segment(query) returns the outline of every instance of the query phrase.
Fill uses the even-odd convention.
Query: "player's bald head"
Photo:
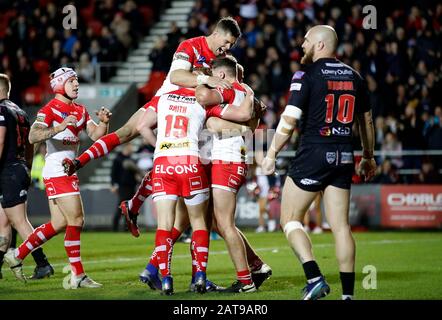
[[[1,73],[0,74],[0,95],[2,99],[5,98],[9,98],[9,96],[11,88],[11,83],[8,75]]]
[[[316,43],[320,41],[324,43],[325,49],[331,53],[335,53],[338,44],[338,40],[336,32],[333,27],[326,25],[318,25],[313,27],[307,32],[306,37],[308,37],[311,42]]]

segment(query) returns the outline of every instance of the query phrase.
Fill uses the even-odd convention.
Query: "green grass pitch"
[[[159,291],[153,291],[138,281],[138,274],[144,267],[152,250],[154,233],[149,232],[136,239],[127,233],[83,232],[82,237],[82,258],[86,272],[95,280],[103,284],[103,289],[89,289],[65,290],[62,285],[64,279],[68,274],[63,272],[67,259],[63,246],[63,236],[59,235],[43,246],[46,253],[56,272],[51,278],[24,284],[17,281],[5,264],[2,269],[3,277],[0,281],[0,299],[29,299],[34,300],[45,299],[90,300],[113,299],[141,299],[145,300],[166,299],[179,299],[237,300],[241,299],[262,300],[298,300],[305,281],[301,267],[288,245],[282,232],[261,234],[246,233],[250,241],[265,261],[273,270],[273,276],[263,284],[258,292],[249,294],[229,294],[211,293],[203,295],[187,292],[190,279],[191,263],[188,244],[180,243],[175,244],[172,272],[174,277],[175,296],[167,297],[160,295]],[[355,293],[358,300],[401,299],[442,299],[442,232],[368,232],[355,234],[357,248]],[[324,299],[340,299],[341,289],[334,249],[332,233],[311,236],[317,260],[331,287],[331,294]],[[235,280],[235,273],[223,240],[211,241],[208,272],[209,279],[221,285],[228,286]],[[25,260],[25,274],[31,274],[34,264],[31,256]],[[376,276],[372,270],[372,265],[376,271]]]

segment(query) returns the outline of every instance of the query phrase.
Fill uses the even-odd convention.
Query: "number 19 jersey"
[[[220,106],[211,107],[206,109],[197,102],[195,96],[195,90],[184,88],[179,89],[153,98],[148,108],[153,108],[157,115],[157,139],[154,158],[172,156],[199,156],[199,149],[198,145],[199,137],[207,116],[220,116],[222,109]]]

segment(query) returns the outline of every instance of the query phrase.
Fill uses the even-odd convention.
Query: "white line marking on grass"
[[[356,245],[375,245],[398,244],[405,244],[421,242],[442,242],[441,239],[429,239],[409,240],[387,240],[365,241],[356,241]],[[121,258],[110,259],[94,260],[90,260],[82,261],[82,264],[89,265],[89,264],[112,263],[121,263],[139,261],[143,261],[148,262],[149,257],[143,257],[129,258],[119,257]],[[283,247],[261,248],[255,248],[255,251],[261,252],[272,251],[276,250],[277,251],[286,249],[291,250],[288,245]],[[333,247],[335,243],[323,243],[319,244],[313,244],[313,248],[318,248]],[[222,251],[210,251],[208,255],[228,255],[227,249]],[[173,258],[176,259],[190,258],[190,254],[180,255],[174,255]],[[66,265],[67,261],[64,263],[60,263],[50,264],[54,267],[62,267]],[[34,266],[25,266],[24,269],[30,269],[35,268]]]

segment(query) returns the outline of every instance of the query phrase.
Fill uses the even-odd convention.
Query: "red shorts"
[[[167,195],[183,197],[188,197],[197,194],[207,192],[209,191],[209,186],[206,174],[203,166],[197,157],[191,156],[178,156],[174,157],[160,157],[155,159],[152,171],[152,197],[162,196]]]
[[[245,183],[248,169],[248,164],[241,162],[221,162],[217,163],[216,161],[212,163],[211,174],[211,187],[226,190],[235,193],[239,190],[241,186]]]
[[[45,186],[46,192],[48,199],[52,199],[67,196],[80,194],[79,183],[78,177],[75,175],[70,176],[64,176],[54,177],[43,179]]]

